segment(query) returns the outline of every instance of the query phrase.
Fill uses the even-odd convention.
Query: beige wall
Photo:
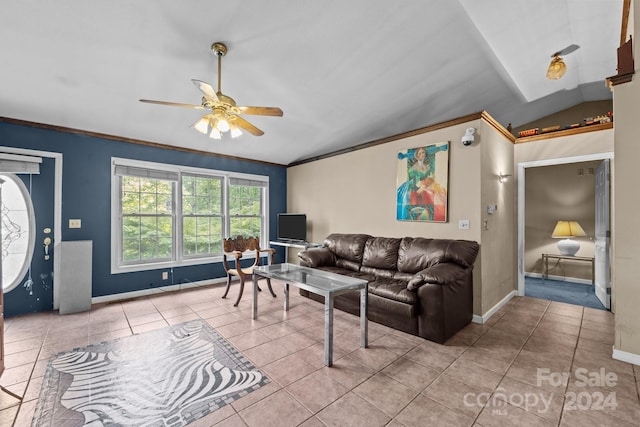
[[[585,155],[614,152],[614,133],[613,129],[602,130],[602,131],[583,133],[579,134],[523,143],[516,144],[514,148],[514,164],[543,160],[555,159]]]
[[[557,240],[550,237],[557,220],[577,220],[585,231],[588,237],[575,239],[581,244],[577,256],[594,257],[595,247],[593,237],[595,233],[595,176],[593,172],[602,161],[595,161],[527,168],[525,172],[525,255],[524,266],[527,273],[543,273],[541,253],[559,253],[557,249]],[[550,269],[555,265],[555,261],[549,265],[549,274],[569,278],[592,280],[591,264],[580,262],[562,262],[558,267]]]
[[[640,210],[640,200],[638,186],[638,173],[640,154],[640,73],[638,56],[640,52],[637,48],[637,38],[634,37],[635,74],[632,82],[614,86],[615,145],[615,169],[613,175],[615,190],[614,194],[613,253],[613,288],[616,304],[615,329],[615,349],[634,354],[640,359],[640,287],[638,278],[640,277],[640,243],[637,223]],[[637,35],[640,22],[640,0],[632,0],[632,18],[629,23],[630,32]]]
[[[481,253],[474,270],[474,313],[481,315],[514,289],[514,240],[512,183],[498,186],[498,172],[513,173],[513,144],[482,119],[461,124],[289,168],[287,177],[288,193],[288,212],[306,212],[309,224],[308,240],[320,243],[331,232],[363,233],[379,236],[396,237],[413,236],[475,240],[481,244]],[[396,220],[396,177],[398,152],[411,148],[449,141],[449,190],[448,223],[409,222]],[[466,147],[459,141],[468,127],[476,128],[476,140],[473,145]],[[498,212],[489,218],[486,213],[486,205],[491,202],[498,205]],[[462,219],[469,219],[470,230],[458,230],[458,222]],[[290,262],[296,262],[297,252],[290,251]],[[483,230],[482,220],[487,218],[489,230]],[[485,243],[490,250],[484,250]]]
[[[480,145],[482,149],[481,166],[481,199],[479,209],[481,217],[481,243],[482,247],[481,268],[482,275],[481,280],[482,286],[481,298],[475,300],[476,306],[476,314],[480,313],[484,314],[492,308],[517,287],[516,274],[516,269],[515,206],[515,193],[516,189],[514,177],[513,162],[514,146],[512,142],[486,122],[482,120],[479,132],[481,136]],[[511,175],[502,184],[498,178],[498,174]],[[488,205],[497,205],[497,210],[492,214],[488,213]]]

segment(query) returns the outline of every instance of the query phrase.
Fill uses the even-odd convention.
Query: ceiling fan
[[[559,51],[558,51],[551,55],[552,59],[547,71],[546,76],[548,79],[557,80],[561,78],[565,74],[566,70],[566,65],[560,55],[566,55],[571,53],[577,50],[580,47],[576,44],[572,44]]]
[[[217,92],[210,84],[196,79],[192,79],[193,84],[203,93],[200,105],[142,99],[139,100],[140,102],[205,110],[206,114],[192,125],[196,130],[214,139],[221,139],[223,133],[230,131],[231,136],[235,138],[241,135],[243,130],[260,137],[264,132],[240,116],[241,114],[271,116],[283,116],[283,111],[278,107],[237,106],[235,100],[221,92],[221,59],[228,51],[226,45],[220,42],[212,43],[211,50],[218,60],[218,79]]]

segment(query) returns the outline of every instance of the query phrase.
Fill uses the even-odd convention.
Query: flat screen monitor
[[[306,214],[282,213],[278,214],[277,229],[277,238],[281,240],[305,242],[307,237],[306,234],[307,227],[306,218]]]

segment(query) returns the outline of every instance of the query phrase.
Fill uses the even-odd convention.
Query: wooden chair
[[[260,249],[259,238],[255,237],[251,237],[245,238],[239,235],[234,239],[231,238],[223,240],[223,247],[224,251],[223,260],[223,264],[227,274],[227,284],[225,292],[222,298],[226,298],[230,288],[232,276],[238,276],[240,279],[240,290],[236,301],[233,307],[237,307],[242,297],[246,278],[253,279],[253,271],[256,266],[260,265],[260,253],[269,253],[268,261],[269,265],[274,263],[275,249]],[[248,251],[255,251],[255,257],[251,266],[243,267],[239,264],[243,254]],[[267,277],[267,284],[272,297],[276,296],[271,286],[270,279]],[[233,258],[235,262],[232,269],[229,264],[228,257]],[[257,290],[261,291],[259,286]]]

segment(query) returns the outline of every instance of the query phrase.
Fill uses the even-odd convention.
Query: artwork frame
[[[410,148],[399,152],[397,156],[396,197],[396,219],[400,221],[410,221],[444,223],[448,222],[448,203],[449,193],[448,189],[449,169],[449,141]]]

